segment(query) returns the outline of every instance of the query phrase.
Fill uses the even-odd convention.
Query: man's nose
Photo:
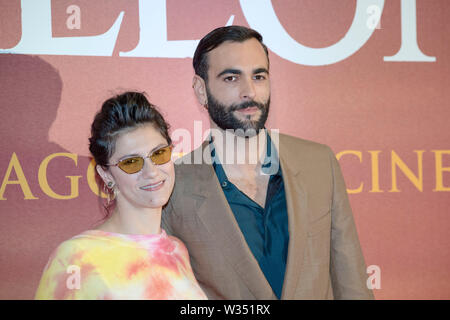
[[[246,79],[241,81],[240,96],[241,99],[246,100],[253,100],[256,94],[253,79],[249,78],[251,79]]]

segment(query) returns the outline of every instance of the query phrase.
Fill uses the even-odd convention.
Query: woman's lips
[[[148,191],[156,191],[162,188],[164,185],[165,180],[159,182],[158,183],[146,185],[147,186],[140,187],[141,190]]]

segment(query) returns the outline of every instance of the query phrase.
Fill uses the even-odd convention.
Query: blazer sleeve
[[[333,180],[332,206],[331,209],[331,244],[330,273],[332,284],[334,299],[373,299],[373,292],[366,286],[367,278],[366,267],[359,241],[358,236],[343,177],[339,164],[331,149],[329,149]]]
[[[174,213],[173,202],[169,201],[163,209],[162,215],[161,224],[162,229],[164,229],[168,235],[175,236],[174,232],[172,228],[172,217]]]
[[[177,237],[174,230],[173,226],[174,222],[173,221],[176,214],[174,206],[174,204],[177,200],[178,185],[180,182],[177,183],[177,178],[178,180],[180,176],[183,176],[178,172],[178,168],[176,164],[175,167],[175,176],[176,178],[174,187],[171,195],[167,204],[163,207],[161,221],[161,226],[166,232],[169,235]]]

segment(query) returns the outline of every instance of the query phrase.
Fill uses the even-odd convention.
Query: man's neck
[[[211,136],[213,137],[215,152],[225,170],[237,170],[254,171],[259,172],[265,154],[267,139],[265,130],[260,130],[258,134],[250,137],[247,137],[236,135],[233,130],[223,130],[213,123],[211,123]]]
[[[267,138],[265,130],[261,130],[257,135],[247,138],[235,135],[231,132],[212,127],[211,134],[214,140],[215,156],[219,158],[220,162],[228,180],[232,183],[242,192],[263,208],[265,206],[265,202],[268,184],[270,176],[263,173],[261,169],[266,153],[266,148]]]

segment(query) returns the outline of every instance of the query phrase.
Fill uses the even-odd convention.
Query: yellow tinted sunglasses
[[[116,164],[108,164],[108,166],[118,166],[120,169],[128,174],[132,174],[141,171],[144,165],[144,158],[139,156],[135,157],[131,157],[120,161]],[[173,147],[174,146],[170,145],[158,149],[146,157],[150,159],[154,165],[161,165],[166,163],[171,160],[171,155]]]

